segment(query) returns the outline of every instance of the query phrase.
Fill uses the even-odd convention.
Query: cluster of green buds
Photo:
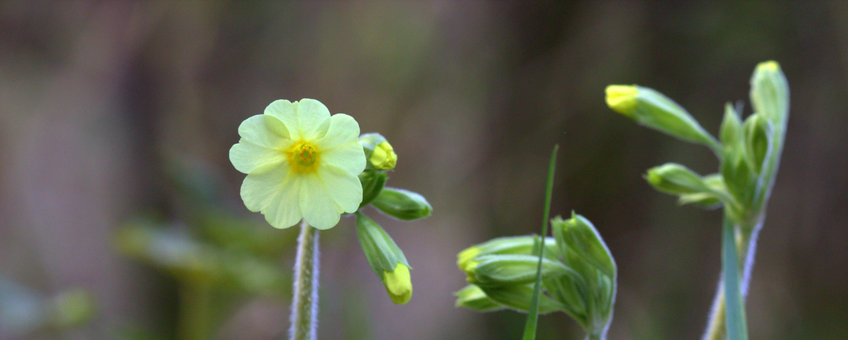
[[[610,85],[606,90],[606,100],[610,108],[644,125],[682,140],[707,145],[717,156],[721,164],[719,173],[702,176],[679,164],[671,163],[650,169],[645,177],[650,184],[659,191],[679,196],[679,204],[691,204],[710,209],[724,205],[729,217],[739,226],[751,228],[756,225],[763,214],[776,174],[783,145],[789,107],[787,82],[777,63],[769,60],[758,65],[752,77],[750,97],[754,112],[742,121],[740,115],[740,109],[727,102],[718,140],[705,131],[687,111],[667,97],[652,89],[638,86]]]
[[[543,242],[545,248],[541,268],[543,290],[539,302],[539,313],[563,311],[579,323],[592,340],[604,338],[612,317],[616,291],[616,266],[612,255],[592,223],[583,216],[572,213],[572,218],[565,220],[558,216],[551,220],[554,237],[545,237],[544,243],[537,235],[498,238],[467,248],[458,254],[457,266],[466,273],[469,285],[457,292],[456,306],[483,312],[499,310],[507,308],[527,313],[530,308],[539,260],[539,251]]]
[[[387,172],[394,169],[397,163],[397,156],[392,147],[382,135],[375,133],[360,135],[360,143],[363,147],[368,162],[365,170],[359,176],[363,189],[363,198],[359,211],[355,212],[357,235],[368,262],[374,272],[383,283],[391,300],[397,304],[406,304],[412,297],[412,287],[410,271],[412,269],[402,251],[381,226],[361,212],[364,208],[370,205],[386,215],[402,220],[409,221],[430,216],[433,208],[422,195],[403,189],[385,187],[388,177]]]

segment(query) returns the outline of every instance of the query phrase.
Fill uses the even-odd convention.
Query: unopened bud
[[[417,193],[402,189],[385,187],[376,198],[372,201],[372,205],[387,215],[403,220],[412,220],[430,216],[432,212],[432,207],[423,196]]]
[[[684,109],[672,100],[657,91],[646,87],[636,86],[611,85],[606,88],[606,101],[610,108],[636,121],[640,124],[686,141],[703,144],[708,146],[715,150],[719,150],[719,143],[699,125],[697,121]]]
[[[409,269],[405,264],[398,263],[393,271],[384,271],[382,279],[388,293],[392,301],[396,304],[406,304],[411,298],[413,290],[411,280]]]
[[[649,169],[645,177],[648,182],[657,190],[662,192],[676,195],[698,193],[709,192],[710,189],[699,175],[682,165],[673,163],[668,163],[663,165]]]
[[[469,285],[454,294],[457,298],[455,305],[457,307],[462,307],[471,309],[476,311],[483,312],[494,311],[504,309],[505,306],[489,298],[481,288],[475,285]]]
[[[360,144],[363,146],[368,163],[367,167],[379,170],[390,170],[395,168],[397,161],[397,155],[394,151],[390,143],[381,135],[377,133],[371,133],[360,136]]]

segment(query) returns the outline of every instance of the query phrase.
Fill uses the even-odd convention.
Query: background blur
[[[508,311],[484,314],[454,308],[452,293],[464,286],[465,275],[455,267],[455,254],[469,245],[500,236],[539,232],[547,158],[554,143],[561,144],[552,214],[569,214],[572,209],[592,220],[610,246],[620,269],[618,297],[609,339],[699,339],[719,275],[720,212],[677,206],[674,197],[654,192],[641,177],[647,168],[674,160],[705,174],[718,169],[713,155],[704,147],[686,144],[637,125],[605,107],[603,90],[607,84],[639,84],[657,89],[683,105],[713,134],[718,130],[725,101],[748,101],[749,77],[758,61],[779,60],[791,87],[791,113],[782,165],[761,236],[748,305],[751,339],[848,339],[848,227],[848,133],[848,2],[658,3],[654,2],[402,3],[82,2],[3,1],[0,5],[0,279],[0,339],[188,339],[207,336],[217,339],[273,339],[288,327],[289,277],[297,228],[276,231],[244,207],[237,193],[244,176],[229,164],[228,150],[238,139],[237,126],[276,99],[318,98],[332,111],[354,115],[363,132],[380,132],[390,140],[400,159],[388,185],[421,192],[435,208],[433,217],[407,224],[371,213],[395,239],[411,263],[415,293],[409,305],[393,306],[361,252],[350,218],[322,235],[320,339],[518,339],[526,316]],[[580,339],[581,331],[564,313],[542,317],[540,339]]]

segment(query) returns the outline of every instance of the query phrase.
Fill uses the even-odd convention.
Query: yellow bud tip
[[[468,265],[470,261],[474,259],[480,252],[480,248],[476,247],[477,246],[472,246],[460,252],[457,256],[457,265],[461,270],[465,271],[466,266]]]
[[[630,117],[637,104],[638,88],[632,85],[610,85],[606,87],[606,102],[610,108],[626,116]]]
[[[383,271],[383,282],[392,301],[396,304],[406,304],[411,298],[413,289],[412,287],[409,269],[406,265],[398,263],[393,271]]]
[[[776,61],[765,61],[767,62],[762,62],[757,65],[757,70],[760,71],[775,71],[779,70],[780,66],[779,65]]]
[[[397,161],[397,156],[392,147],[386,140],[376,146],[369,160],[372,165],[377,169],[382,170],[390,170],[395,168]]]

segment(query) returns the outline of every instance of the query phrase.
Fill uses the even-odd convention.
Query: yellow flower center
[[[289,161],[293,171],[299,173],[307,173],[316,171],[319,158],[319,153],[316,147],[312,144],[308,142],[298,142],[287,152]]]

